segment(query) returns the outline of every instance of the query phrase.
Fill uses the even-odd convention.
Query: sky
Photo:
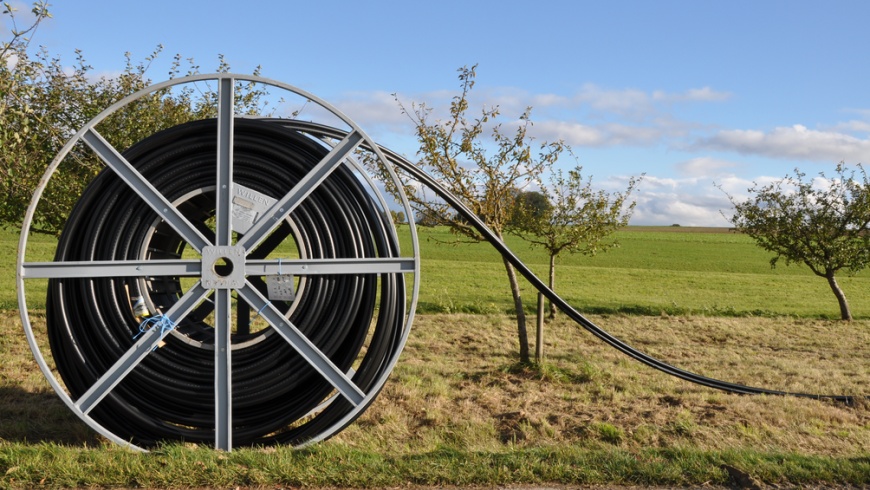
[[[478,65],[471,108],[498,105],[503,125],[513,124],[526,107],[532,107],[532,134],[538,142],[564,140],[578,159],[563,158],[559,164],[568,169],[579,163],[598,189],[623,191],[631,177],[645,175],[636,192],[632,225],[729,226],[730,196],[742,200],[754,182],[766,184],[798,169],[808,175],[831,174],[839,161],[851,165],[870,161],[870,66],[868,62],[870,2],[862,1],[594,1],[515,0],[361,1],[188,0],[182,1],[54,0],[50,18],[32,40],[72,65],[78,48],[97,74],[111,76],[124,70],[126,52],[138,63],[162,45],[162,51],[147,72],[153,82],[165,81],[173,57],[192,58],[204,74],[215,70],[222,54],[235,73],[250,74],[259,65],[262,76],[293,85],[324,99],[349,116],[379,143],[413,159],[416,151],[411,121],[402,114],[392,93],[405,104],[424,102],[437,110],[446,109],[459,88],[458,68]],[[12,3],[28,10],[28,3],[17,0]]]

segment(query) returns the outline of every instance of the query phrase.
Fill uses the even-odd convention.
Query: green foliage
[[[620,428],[605,422],[595,423],[593,427],[599,438],[603,441],[612,444],[617,445],[622,441],[625,436],[624,431]]]
[[[540,246],[552,256],[557,256],[563,251],[592,255],[617,245],[617,241],[606,241],[616,230],[627,225],[635,205],[628,198],[640,179],[631,178],[626,191],[611,193],[593,188],[591,176],[586,180],[582,175],[582,168],[578,166],[564,174],[561,169],[551,172],[550,186],[544,187],[543,195],[548,205],[542,206],[527,199],[519,202],[515,212],[517,217],[509,230],[534,246]]]
[[[499,107],[482,108],[477,119],[468,119],[469,95],[475,83],[476,66],[458,69],[461,91],[450,103],[449,119],[432,121],[430,108],[423,104],[413,104],[409,111],[399,102],[401,109],[413,122],[419,144],[420,167],[436,178],[448,192],[456,196],[501,239],[511,218],[518,189],[537,180],[541,174],[557,160],[564,148],[561,142],[541,144],[535,152],[532,138],[527,134],[530,123],[530,107],[519,117],[520,123],[513,134],[506,132],[495,122],[500,113]],[[448,226],[454,235],[470,241],[480,241],[484,238],[469,222],[451,211],[448,205],[441,200],[433,199],[406,186],[409,200],[417,213],[429,220]],[[529,360],[529,353],[524,310],[517,277],[512,264],[504,261],[516,313],[521,360]]]
[[[53,57],[43,49],[32,53],[29,36],[50,16],[47,2],[36,2],[33,7],[34,21],[27,29],[17,29],[15,11],[7,5],[3,15],[12,26],[11,39],[2,43],[0,70],[0,193],[5,197],[0,206],[0,226],[19,229],[34,191],[48,166],[69,138],[96,116],[121,99],[152,85],[147,73],[151,63],[162,53],[162,45],[138,64],[126,53],[125,67],[120,75],[96,77],[82,52],[76,51],[75,65],[65,66],[60,57]],[[216,109],[216,91],[210,88],[196,90],[188,87],[176,91],[162,90],[141,98],[106,117],[96,128],[117,150],[122,151],[155,132],[189,121],[214,116]],[[46,205],[32,227],[34,231],[51,234],[59,233],[70,211],[85,187],[102,168],[102,164],[83,144],[72,148],[42,197]],[[249,84],[237,84],[236,112],[242,114],[258,113],[265,107],[267,91]],[[185,61],[176,54],[170,70],[170,78],[180,75]],[[188,58],[187,74],[195,74],[199,68]],[[229,66],[221,55],[218,71],[229,71]]]
[[[866,267],[870,261],[870,179],[860,164],[852,171],[841,162],[836,168],[834,177],[830,178],[820,172],[821,186],[798,170],[782,179],[765,186],[754,186],[748,190],[754,196],[742,202],[731,200],[735,210],[730,220],[736,229],[754,238],[760,247],[775,254],[770,263],[773,268],[781,258],[788,264],[802,263],[818,276],[826,278],[840,305],[841,317],[845,320],[851,319],[851,313],[845,297],[834,276],[844,268],[854,273]]]
[[[522,191],[517,194],[509,223],[509,228],[522,228],[525,220],[530,217],[534,219],[542,219],[552,213],[553,207],[545,194],[538,191]]]
[[[407,222],[406,217],[404,212],[400,211],[390,210],[390,214],[392,219],[395,224],[402,224]]]
[[[551,173],[549,186],[545,187],[542,195],[547,205],[536,204],[530,199],[519,200],[514,212],[515,216],[509,230],[534,246],[543,248],[549,254],[549,288],[555,289],[555,259],[564,251],[592,255],[618,245],[617,240],[608,240],[617,229],[627,226],[636,202],[627,203],[628,198],[639,180],[631,178],[625,192],[610,193],[593,189],[591,177],[583,179],[581,166],[577,166],[565,176],[561,169]],[[555,307],[550,303],[550,317],[555,317]]]

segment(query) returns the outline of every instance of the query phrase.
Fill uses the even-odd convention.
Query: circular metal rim
[[[75,144],[82,140],[86,134],[107,117],[134,101],[158,91],[180,85],[209,81],[233,85],[237,81],[256,83],[281,89],[304,98],[326,110],[349,127],[378,159],[396,185],[408,221],[412,247],[413,272],[413,280],[403,330],[400,337],[399,346],[387,362],[386,369],[359,403],[341,419],[324,431],[299,446],[306,446],[330,437],[342,429],[367,408],[380,391],[393,370],[406,343],[415,314],[420,284],[420,251],[412,209],[395,170],[379,147],[357,124],[331,104],[304,90],[282,82],[254,75],[242,75],[227,73],[211,73],[194,75],[170,80],[147,87],[116,102],[96,116],[71,137],[49,165],[34,192],[23,221],[19,242],[16,266],[16,280],[19,311],[25,335],[34,358],[46,379],[67,407],[90,427],[116,444],[142,451],[147,450],[119,437],[101,425],[78,406],[51,370],[38,345],[28,311],[24,283],[26,276],[26,256],[28,239],[37,207],[50,180]],[[229,441],[221,441],[217,435],[215,444],[218,449],[232,450],[231,433]],[[230,119],[236,116],[230,108]]]

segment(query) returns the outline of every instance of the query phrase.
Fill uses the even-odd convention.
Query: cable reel
[[[209,443],[219,449],[276,444],[302,445],[328,438],[347,426],[372,403],[395,365],[411,328],[419,286],[419,248],[413,220],[399,235],[389,212],[398,205],[411,220],[413,215],[397,175],[377,145],[356,124],[329,104],[295,87],[256,76],[213,74],[186,77],[151,86],[114,104],[79,130],[66,144],[46,172],[26,214],[20,238],[17,275],[19,306],[27,340],[42,372],[67,406],[93,429],[116,443],[145,450],[167,440]],[[217,97],[217,117],[182,124],[148,136],[127,149],[114,148],[98,131],[101,121],[143,98],[206,83]],[[88,185],[67,219],[51,262],[31,260],[36,251],[27,243],[48,186],[57,181],[57,170],[71,154],[85,149],[105,166]],[[316,121],[294,126],[288,120],[239,116],[234,109],[235,92],[242,82],[258,84],[305,100],[328,125]],[[30,320],[27,291],[45,281],[46,325]],[[360,158],[391,177],[398,204],[369,175]],[[340,138],[317,128],[333,128],[338,123]]]

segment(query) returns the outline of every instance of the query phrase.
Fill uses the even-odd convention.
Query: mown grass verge
[[[416,485],[456,485],[563,484],[674,485],[731,484],[732,478],[725,466],[748,472],[758,481],[796,485],[816,484],[820,481],[836,484],[860,485],[867,482],[870,466],[869,458],[838,458],[743,451],[707,452],[688,449],[649,449],[636,452],[613,448],[594,449],[569,445],[529,448],[509,448],[500,452],[479,452],[446,447],[419,454],[390,455],[355,448],[339,443],[328,442],[308,449],[241,450],[225,453],[199,448],[168,446],[146,454],[132,452],[116,447],[89,449],[52,445],[0,444],[0,468],[6,468],[0,483],[5,488],[39,487],[44,488],[108,487],[136,488],[257,487],[331,487],[376,488]]]

